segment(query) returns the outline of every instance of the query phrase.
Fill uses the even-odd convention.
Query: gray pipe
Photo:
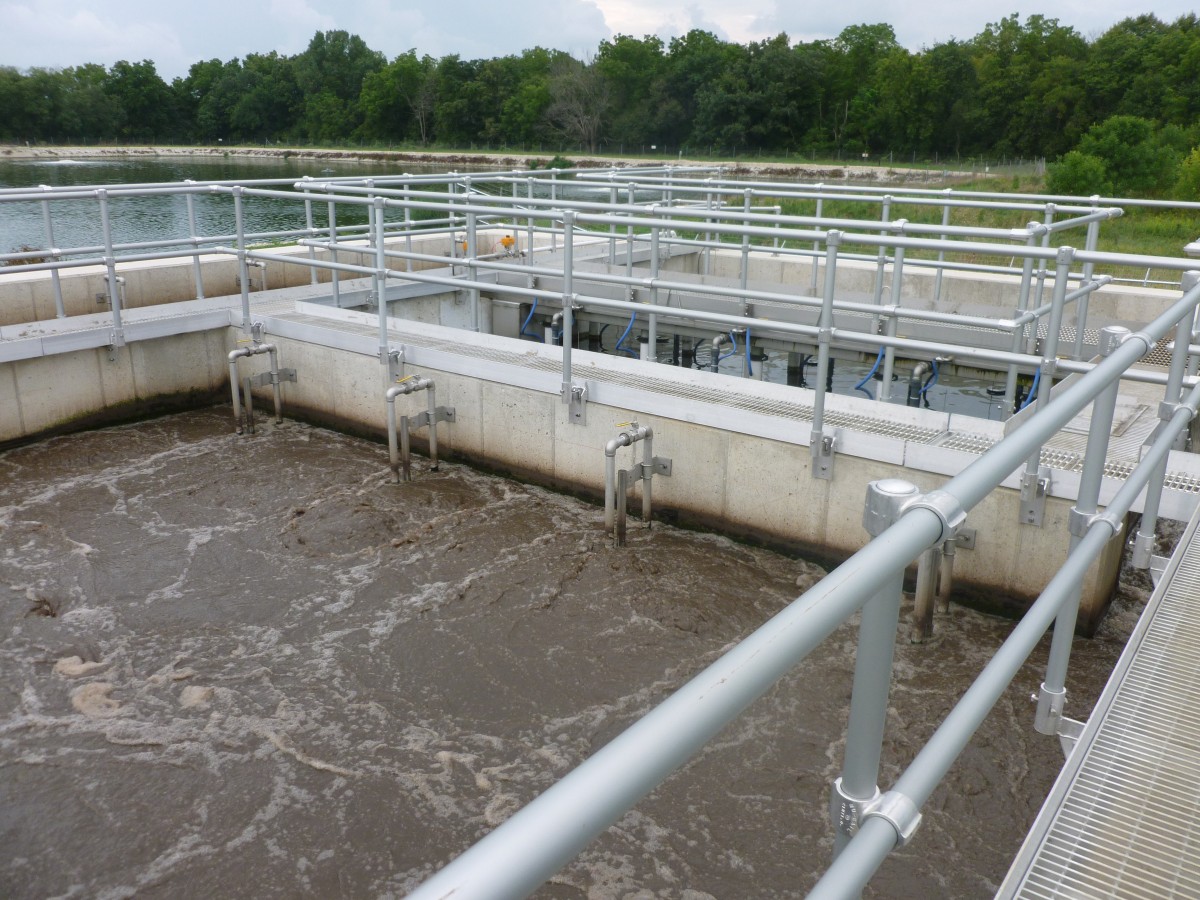
[[[628,430],[623,431],[605,444],[605,513],[604,524],[606,532],[612,531],[615,523],[615,514],[617,498],[617,484],[616,453],[621,447],[630,446],[638,441],[646,440],[643,459],[643,516],[649,526],[651,509],[650,504],[650,484],[652,473],[653,454],[652,447],[653,430],[651,426],[642,426],[635,422],[626,423]]]
[[[431,471],[437,471],[438,467],[436,425],[436,404],[433,379],[417,376],[409,376],[401,382],[388,388],[384,395],[387,406],[387,424],[389,447],[389,464],[397,483],[411,480],[408,416],[401,417],[399,425],[400,437],[400,446],[397,446],[397,417],[395,407],[395,399],[399,396],[406,396],[422,390],[429,390],[430,444]]]

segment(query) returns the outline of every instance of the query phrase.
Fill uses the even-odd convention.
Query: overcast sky
[[[192,62],[214,58],[225,60],[275,50],[287,56],[303,50],[316,30],[342,29],[359,36],[390,59],[412,48],[435,57],[456,53],[467,59],[509,55],[537,45],[582,55],[593,53],[599,42],[616,34],[675,36],[700,27],[739,44],[786,32],[794,42],[832,38],[848,25],[883,22],[893,25],[900,43],[914,50],[953,38],[968,39],[1005,15],[1042,13],[1093,38],[1124,17],[1151,11],[1167,22],[1196,9],[1196,0],[1146,0],[1146,5],[1133,7],[1125,0],[1044,0],[1040,3],[982,0],[843,0],[831,3],[802,0],[102,0],[0,0],[0,66],[61,68],[93,61],[108,66],[119,60],[153,60],[165,80],[185,75]]]

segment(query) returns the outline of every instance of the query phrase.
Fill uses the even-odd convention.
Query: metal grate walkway
[[[1200,574],[1200,514],[1198,510],[1149,603],[1085,729],[997,896],[1001,898],[1143,898],[1200,897]]]

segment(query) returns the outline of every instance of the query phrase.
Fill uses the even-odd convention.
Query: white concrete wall
[[[440,452],[559,488],[603,496],[604,444],[621,430],[615,425],[633,420],[654,426],[654,454],[673,459],[673,476],[653,479],[654,507],[687,523],[750,536],[773,543],[838,556],[850,555],[867,541],[861,522],[866,483],[884,477],[902,477],[927,490],[939,486],[946,478],[906,466],[839,454],[832,482],[812,478],[808,447],[728,431],[636,409],[588,403],[586,426],[569,424],[567,408],[554,393],[412,364],[406,369],[435,379],[438,405],[455,407],[457,422],[438,426]],[[1064,557],[1070,540],[1066,527],[1071,501],[1051,497],[1042,529],[1018,525],[1019,493],[1003,488],[981,503],[971,514],[967,524],[977,530],[977,549],[959,551],[955,564],[958,584],[997,608],[1020,609],[1037,596]],[[273,335],[280,348],[281,364],[298,369],[299,382],[285,385],[285,410],[385,437],[386,408],[381,367],[376,358]],[[1088,577],[1081,620],[1085,627],[1097,620],[1109,598],[1122,543],[1114,540],[1104,562]],[[397,398],[397,414],[417,413],[425,408],[425,395]],[[641,446],[619,452],[618,465],[628,468],[642,453]],[[423,447],[426,431],[414,433],[414,446]],[[387,466],[386,448],[380,447],[380,466]],[[630,510],[641,510],[636,489]]]
[[[138,417],[165,410],[188,408],[212,402],[226,391],[228,380],[226,355],[231,348],[228,333],[223,329],[131,343],[117,351],[113,360],[105,348],[35,358],[0,364],[0,446],[57,432],[77,430],[88,425]]]

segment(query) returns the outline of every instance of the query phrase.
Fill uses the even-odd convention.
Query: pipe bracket
[[[253,376],[249,376],[246,380],[253,387],[264,387],[270,385],[282,384],[284,382],[297,382],[297,371],[294,369],[281,369],[276,372],[263,372]]]
[[[586,409],[588,390],[586,383],[573,382],[563,385],[563,399],[568,405],[568,423],[575,425],[586,426]]]
[[[812,466],[812,477],[821,480],[832,480],[834,473],[835,452],[837,441],[837,435],[831,431],[813,435],[811,444]]]
[[[1037,473],[1024,472],[1022,476],[1020,499],[1020,523],[1041,527],[1043,523],[1045,507],[1050,484],[1050,469],[1045,466],[1039,466]]]
[[[433,421],[455,423],[456,421],[456,412],[454,407],[437,406],[434,411],[435,415]],[[408,417],[411,428],[417,429],[431,425],[430,413],[427,409],[418,413],[413,414]]]

